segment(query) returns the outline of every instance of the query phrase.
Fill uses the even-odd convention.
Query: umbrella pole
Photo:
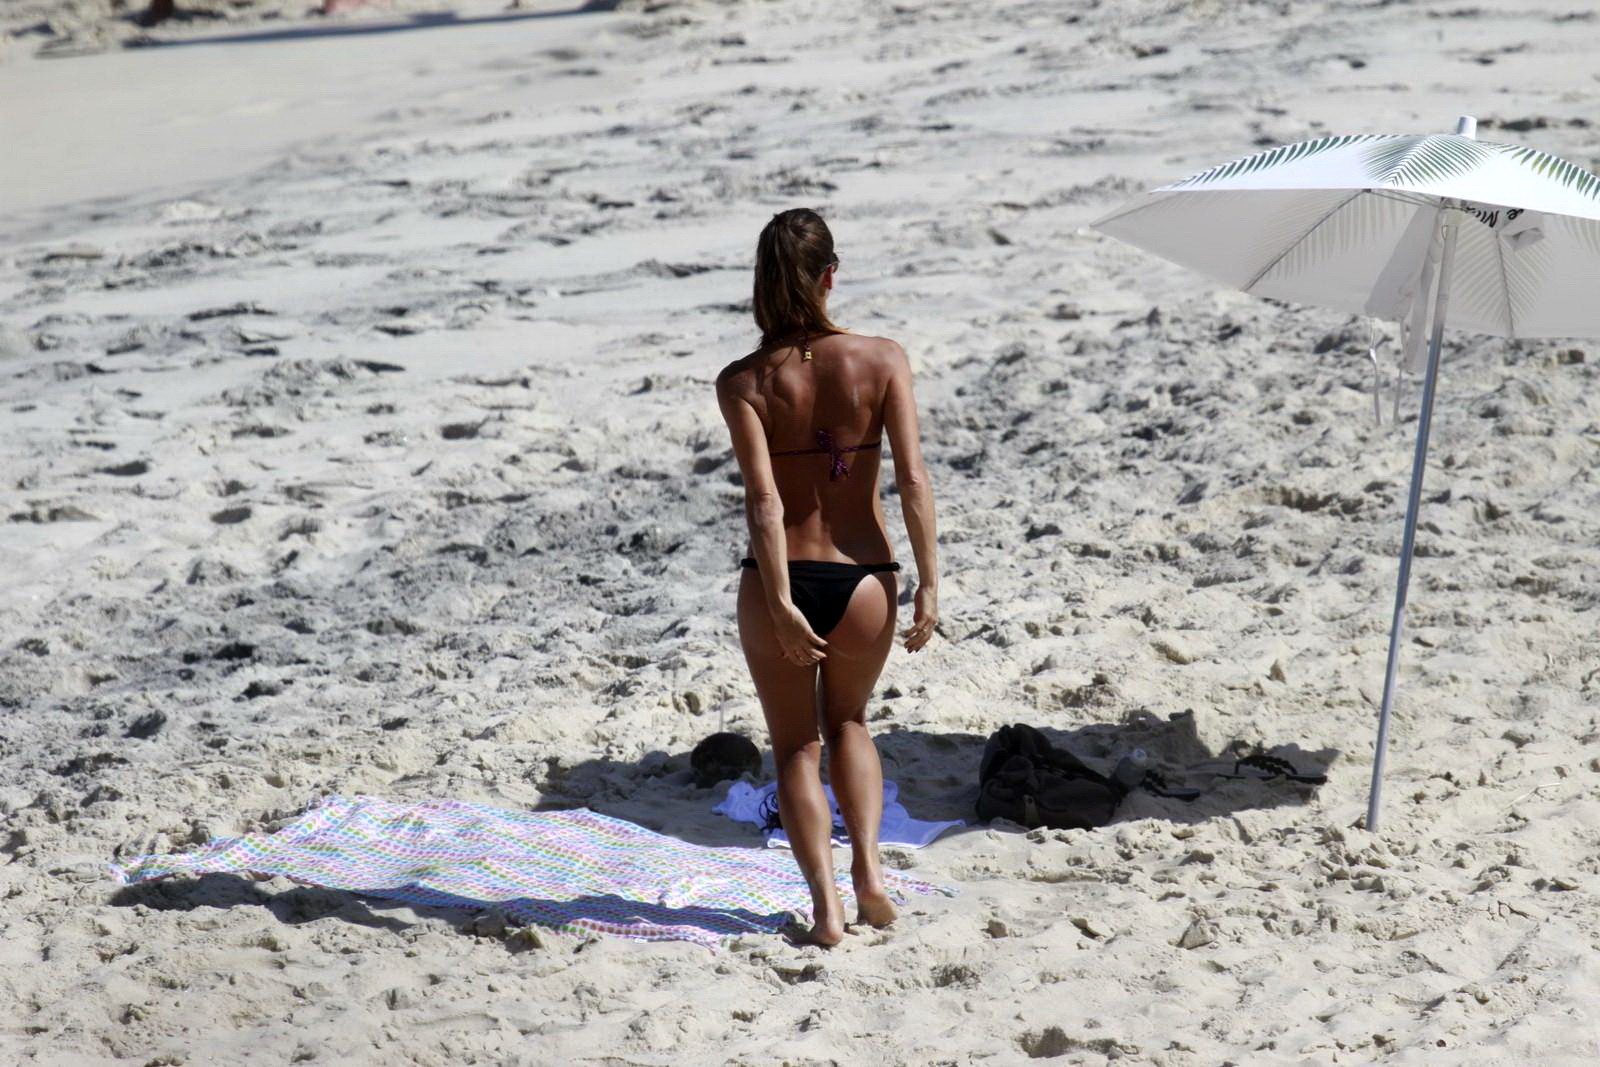
[[[1455,205],[1447,202],[1441,213],[1444,238],[1432,323],[1426,376],[1421,404],[1389,645],[1385,679],[1374,758],[1366,826],[1371,832],[1379,829],[1382,783],[1392,706],[1396,686],[1402,629],[1421,498],[1445,318],[1447,309],[1451,268],[1460,215]]]

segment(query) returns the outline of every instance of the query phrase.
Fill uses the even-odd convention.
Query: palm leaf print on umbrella
[[[1430,184],[1468,173],[1482,165],[1493,153],[1493,146],[1468,138],[1453,136],[1387,137],[1364,152],[1363,160],[1374,183],[1395,186],[1405,186]]]
[[[1533,148],[1517,146],[1495,145],[1496,149],[1506,153],[1518,162],[1528,166],[1533,172],[1570,188],[1575,192],[1600,200],[1600,177],[1568,161]]]
[[[1241,175],[1246,175],[1288,164],[1309,156],[1363,142],[1384,139],[1376,135],[1348,135],[1344,136],[1330,136],[1277,147],[1213,167],[1177,182],[1170,188],[1181,188],[1214,183]]]

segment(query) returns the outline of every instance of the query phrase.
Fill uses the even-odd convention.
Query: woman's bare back
[[[892,558],[877,490],[884,432],[884,400],[891,377],[893,341],[838,333],[809,341],[810,361],[795,344],[768,346],[730,365],[723,373],[724,384],[755,410],[765,430],[773,479],[782,503],[788,559],[885,563]]]

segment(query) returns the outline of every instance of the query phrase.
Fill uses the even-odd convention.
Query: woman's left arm
[[[787,553],[783,522],[783,505],[773,477],[764,429],[753,406],[737,392],[727,371],[717,378],[718,402],[730,433],[733,448],[745,486],[745,507],[752,549],[779,644],[786,658],[804,666],[825,659],[826,642],[816,635],[792,601],[788,578]]]

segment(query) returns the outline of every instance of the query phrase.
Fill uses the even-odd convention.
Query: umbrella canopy
[[[1259,152],[1148,192],[1093,224],[1103,231],[1251,293],[1401,322],[1406,361],[1419,367],[1425,333],[1429,341],[1372,776],[1366,827],[1378,830],[1385,753],[1397,680],[1401,638],[1445,320],[1458,327],[1510,337],[1600,336],[1600,176],[1536,149],[1476,141],[1474,119],[1463,116],[1455,135],[1405,136],[1356,135],[1324,137]]]
[[[1473,222],[1460,229],[1453,272],[1450,318],[1453,327],[1509,337],[1564,337],[1600,335],[1600,300],[1596,300],[1600,255],[1600,178],[1576,165],[1533,148],[1479,141],[1464,135],[1395,136],[1326,136],[1262,151],[1147,192],[1093,224],[1102,231],[1253,294],[1418,325],[1428,297],[1424,268],[1438,260],[1441,206],[1458,201]]]

